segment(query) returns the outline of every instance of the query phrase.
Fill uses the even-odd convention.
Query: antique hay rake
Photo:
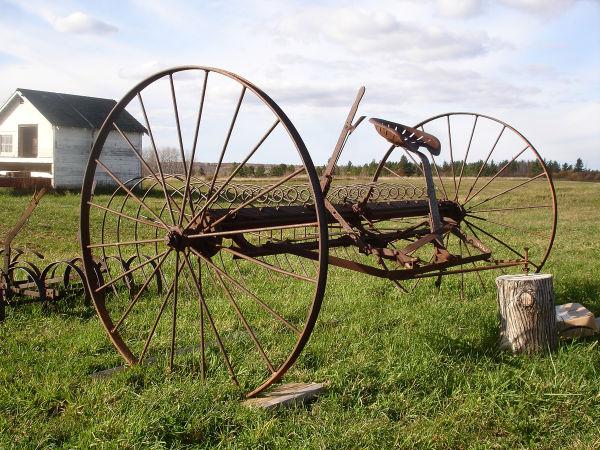
[[[30,250],[22,250],[11,246],[12,242],[39,203],[45,192],[44,187],[33,195],[30,204],[4,241],[3,247],[0,251],[3,263],[0,272],[0,322],[4,321],[6,306],[14,307],[25,304],[34,303],[41,303],[46,307],[66,298],[73,298],[82,294],[85,294],[85,303],[88,307],[90,303],[90,297],[85,280],[80,257],[67,260],[53,262],[40,269],[39,260],[45,259],[43,255],[38,252]]]
[[[83,182],[80,225],[83,262],[95,308],[112,342],[129,364],[138,364],[150,356],[166,355],[172,369],[177,348],[195,346],[200,354],[199,372],[202,379],[227,374],[251,396],[279,380],[298,358],[314,328],[324,294],[329,266],[389,279],[404,291],[413,290],[422,278],[434,277],[438,286],[444,275],[459,274],[462,284],[465,273],[473,272],[484,286],[480,273],[489,270],[507,272],[520,270],[528,263],[538,272],[546,260],[554,238],[556,226],[556,199],[549,173],[535,148],[511,126],[481,114],[452,113],[437,116],[410,127],[379,119],[369,120],[390,145],[376,170],[372,182],[345,186],[332,183],[335,167],[349,136],[364,117],[353,123],[364,89],[360,90],[322,178],[317,173],[300,134],[276,103],[256,86],[234,74],[214,68],[190,66],[161,71],[135,86],[115,107],[100,130],[92,150]],[[293,169],[275,179],[253,184],[237,181],[236,176],[255,162],[275,160],[293,163]],[[126,108],[144,121],[150,142],[148,153],[134,147],[116,123]],[[423,176],[417,182],[393,171],[402,184],[379,178],[392,172],[386,164],[394,149],[406,152]],[[177,142],[178,173],[167,173],[159,152],[161,143]],[[119,178],[118,165],[129,157],[140,163],[146,175],[130,180]],[[118,186],[111,196],[90,195],[96,175],[109,176]],[[127,267],[114,265],[106,282],[94,270],[94,259],[121,261],[133,254]],[[125,140],[131,152],[116,159],[109,153],[115,140]],[[503,173],[526,165],[523,161],[533,161],[537,171],[524,170],[522,177],[504,178]],[[213,174],[197,175],[198,160],[212,162]],[[229,175],[222,175],[224,160],[241,161]],[[130,296],[114,296],[126,280]],[[531,249],[531,257],[521,250],[523,242]]]

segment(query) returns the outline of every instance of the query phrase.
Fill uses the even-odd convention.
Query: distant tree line
[[[462,170],[465,177],[475,177],[479,174],[483,177],[495,176],[501,170],[501,177],[531,177],[543,173],[543,166],[538,159],[530,161],[512,161],[506,160],[498,161],[490,160],[484,165],[484,160],[466,163],[463,170],[463,161],[454,161],[454,172],[451,163],[445,160],[440,164],[432,165],[432,170],[435,176],[439,175],[445,177],[454,175],[459,176]],[[600,181],[600,172],[586,169],[582,159],[578,158],[575,165],[565,163],[561,165],[557,161],[545,160],[543,161],[553,178],[561,178],[584,181]],[[372,177],[376,172],[379,162],[373,159],[370,163],[366,163],[362,165],[355,165],[350,161],[344,166],[337,166],[334,175]],[[423,176],[420,167],[403,154],[399,161],[387,161],[385,166],[402,177],[418,177]],[[320,176],[325,169],[325,165],[315,168]],[[380,176],[390,176],[389,171],[384,169]]]
[[[454,173],[457,177],[463,169],[463,176],[470,177],[475,177],[479,174],[483,177],[493,176],[502,170],[501,177],[531,177],[543,173],[543,167],[538,159],[530,161],[511,161],[507,160],[499,161],[490,160],[485,165],[483,160],[468,163],[462,168],[462,161],[454,161],[454,168],[447,160],[431,166],[435,176],[451,177]],[[566,163],[560,164],[556,161],[550,160],[543,160],[552,178],[583,181],[595,181],[600,182],[600,171],[590,170],[585,167],[582,159],[578,158],[574,165]],[[295,171],[299,167],[292,165],[283,164],[248,164],[240,168],[236,174],[238,178],[282,177]],[[362,177],[373,177],[380,162],[374,159],[369,163],[355,165],[350,161],[345,165],[335,167],[334,175],[339,176]],[[163,173],[182,173],[181,155],[179,150],[174,147],[163,147],[157,150]],[[402,155],[399,161],[386,161],[386,167],[402,177],[422,177],[421,168],[405,155]],[[214,171],[214,164],[210,165],[206,163],[194,163],[194,175],[198,176],[211,175]],[[157,171],[156,158],[153,149],[145,148],[142,153],[144,159],[156,174]],[[236,162],[223,164],[220,171],[220,175],[225,176],[232,173],[240,164]],[[316,166],[317,175],[321,176],[327,165]],[[389,171],[384,169],[380,176],[390,176]]]

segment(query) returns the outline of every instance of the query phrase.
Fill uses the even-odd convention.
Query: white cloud
[[[333,9],[312,8],[284,17],[276,26],[276,32],[281,35],[292,37],[308,43],[324,39],[329,40],[343,46],[356,53],[378,52],[392,54],[413,61],[426,61],[475,57],[486,53],[492,45],[497,47],[500,43],[489,38],[485,31],[454,32],[435,25],[423,26],[415,22],[403,22],[387,12],[377,12],[371,13],[356,9],[344,8]]]
[[[165,69],[169,67],[167,64],[153,60],[147,62],[127,67],[121,68],[118,73],[119,77],[123,79],[134,79],[136,80],[143,79],[155,73]]]
[[[499,0],[504,4],[511,7],[526,13],[548,17],[553,16],[558,16],[568,9],[575,5],[580,0]]]
[[[424,103],[447,103],[482,108],[520,108],[537,106],[531,97],[541,91],[537,88],[530,86],[516,86],[499,78],[485,76],[477,72],[466,69],[445,69],[441,67],[426,67],[419,65],[403,64],[396,67],[394,74],[396,79],[401,80],[394,88],[397,92],[397,101],[401,102]],[[381,93],[382,99],[387,94]]]
[[[110,34],[118,32],[118,27],[88,15],[81,12],[74,12],[65,17],[57,17],[54,22],[53,29],[55,32],[69,34]]]
[[[464,18],[473,17],[483,13],[483,0],[437,0],[437,14],[441,16],[449,17]]]

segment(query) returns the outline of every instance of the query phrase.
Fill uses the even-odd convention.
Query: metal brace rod
[[[331,158],[330,158],[328,166],[323,174],[321,185],[323,196],[326,197],[333,178],[332,174],[336,166],[346,141],[349,136],[364,119],[367,116],[362,116],[352,125],[352,121],[354,118],[360,102],[365,92],[365,88],[363,85],[359,90],[355,101],[348,115],[345,123]]]

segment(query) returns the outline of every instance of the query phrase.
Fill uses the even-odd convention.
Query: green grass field
[[[314,403],[279,411],[252,410],[242,406],[244,390],[229,383],[227,370],[218,370],[202,384],[198,356],[194,353],[180,359],[170,374],[166,361],[133,369],[103,380],[91,380],[92,373],[123,364],[92,308],[86,308],[81,298],[47,311],[38,304],[7,309],[7,318],[0,328],[0,448],[335,448],[390,448],[483,449],[494,448],[585,449],[600,448],[600,351],[597,337],[562,342],[553,356],[513,356],[497,351],[498,317],[493,279],[499,273],[486,272],[483,277],[488,293],[483,291],[475,274],[466,275],[464,299],[460,296],[459,277],[445,279],[439,294],[431,279],[422,281],[411,295],[402,294],[391,282],[337,269],[330,274],[321,314],[307,347],[283,381],[325,382],[329,385]],[[600,316],[600,274],[597,237],[599,233],[600,184],[559,181],[555,183],[559,211],[556,241],[542,272],[553,274],[556,303],[579,302]],[[12,245],[39,251],[50,261],[79,255],[77,236],[80,196],[74,192],[52,192],[46,195]],[[6,236],[29,203],[32,192],[0,189],[0,238]],[[536,249],[535,238],[518,243]]]

